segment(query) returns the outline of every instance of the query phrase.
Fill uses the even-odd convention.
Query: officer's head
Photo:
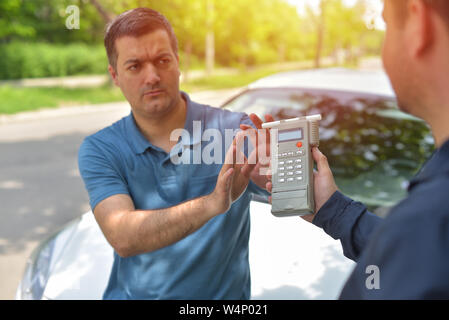
[[[442,82],[442,77],[447,77],[449,70],[449,0],[385,0],[383,16],[387,26],[383,50],[383,62],[397,96],[400,108],[426,120],[435,112],[432,108],[438,104],[437,97],[441,91],[437,84]]]

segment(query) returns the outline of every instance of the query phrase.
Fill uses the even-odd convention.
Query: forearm
[[[331,197],[320,209],[313,220],[314,224],[324,229],[325,232],[333,238],[340,240],[342,245],[345,256],[353,260],[357,259],[360,253],[364,248],[373,231],[380,223],[383,219],[369,212],[363,204],[354,201],[337,191]]]
[[[225,164],[220,171],[214,191],[208,195],[196,198],[166,209],[152,210],[135,210],[132,199],[127,195],[118,195],[112,196],[98,204],[94,211],[97,220],[108,241],[120,256],[127,257],[157,250],[170,245],[182,239],[197,230],[213,217],[228,211],[233,202],[245,191],[248,183],[249,165],[234,168],[232,164]],[[226,156],[232,157],[235,153],[235,148],[231,148]]]
[[[123,214],[120,219],[117,228],[120,232],[120,239],[121,244],[116,246],[120,249],[119,255],[126,257],[132,256],[156,250],[170,245],[182,239],[197,230],[218,213],[212,208],[209,196],[203,196],[166,209],[150,210],[136,210]]]

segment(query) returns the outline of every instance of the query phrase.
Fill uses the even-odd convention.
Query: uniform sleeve
[[[448,255],[449,249],[447,238],[449,231],[449,226],[447,216],[443,221],[437,218],[422,217],[424,218],[399,220],[394,218],[384,223],[375,233],[369,244],[359,260],[355,269],[349,278],[341,294],[340,299],[449,299],[449,259]],[[396,211],[389,214],[394,215]]]
[[[96,145],[91,139],[86,138],[83,142],[79,150],[78,159],[79,170],[88,193],[91,207],[93,211],[98,203],[111,196],[117,194],[130,194],[125,179],[121,176],[117,166],[112,159],[107,157],[101,148]]]
[[[364,205],[351,199],[336,191],[320,209],[313,220],[314,224],[322,229],[333,238],[341,241],[344,255],[350,259],[356,260],[366,245],[372,233],[381,223],[383,219],[368,211]]]

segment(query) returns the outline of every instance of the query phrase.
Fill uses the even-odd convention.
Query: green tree
[[[320,67],[322,56],[334,56],[337,63],[340,52],[344,54],[345,62],[350,63],[356,63],[361,54],[369,48],[371,52],[375,51],[374,47],[380,48],[380,40],[382,33],[368,27],[364,17],[368,8],[368,4],[367,0],[359,0],[352,6],[348,6],[341,0],[321,0],[317,11],[309,6],[307,7],[305,20],[313,26],[316,35],[314,40],[311,40],[311,45],[316,48],[315,55],[315,66]]]

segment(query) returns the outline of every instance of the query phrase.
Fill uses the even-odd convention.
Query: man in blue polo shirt
[[[209,129],[224,137],[227,129],[239,129],[240,125],[253,125],[247,114],[231,112],[198,104],[190,100],[188,95],[179,91],[179,63],[176,38],[168,21],[159,13],[147,8],[139,8],[122,13],[108,27],[104,38],[109,61],[109,71],[113,80],[121,89],[131,106],[131,114],[110,126],[86,138],[79,150],[79,168],[89,195],[91,208],[102,231],[114,250],[114,262],[108,285],[104,294],[104,299],[248,299],[250,295],[250,273],[248,259],[249,221],[249,205],[253,191],[262,194],[267,179],[254,170],[255,164],[246,163],[239,165],[231,163],[239,151],[232,147],[227,151],[225,146],[214,149],[214,157],[231,161],[209,164],[179,160],[195,160],[195,150],[201,155],[201,136]],[[173,139],[172,132],[183,128],[187,138]]]
[[[383,15],[387,25],[383,54],[383,62],[397,96],[398,104],[401,109],[423,119],[430,124],[438,149],[410,183],[408,189],[408,197],[394,207],[384,220],[367,211],[365,206],[348,198],[339,192],[326,158],[317,148],[312,149],[317,166],[314,181],[316,208],[316,214],[303,217],[322,229],[328,234],[341,242],[345,256],[356,261],[357,264],[340,294],[340,299],[449,299],[449,112],[449,0],[386,0]],[[266,185],[271,191],[271,181]]]

